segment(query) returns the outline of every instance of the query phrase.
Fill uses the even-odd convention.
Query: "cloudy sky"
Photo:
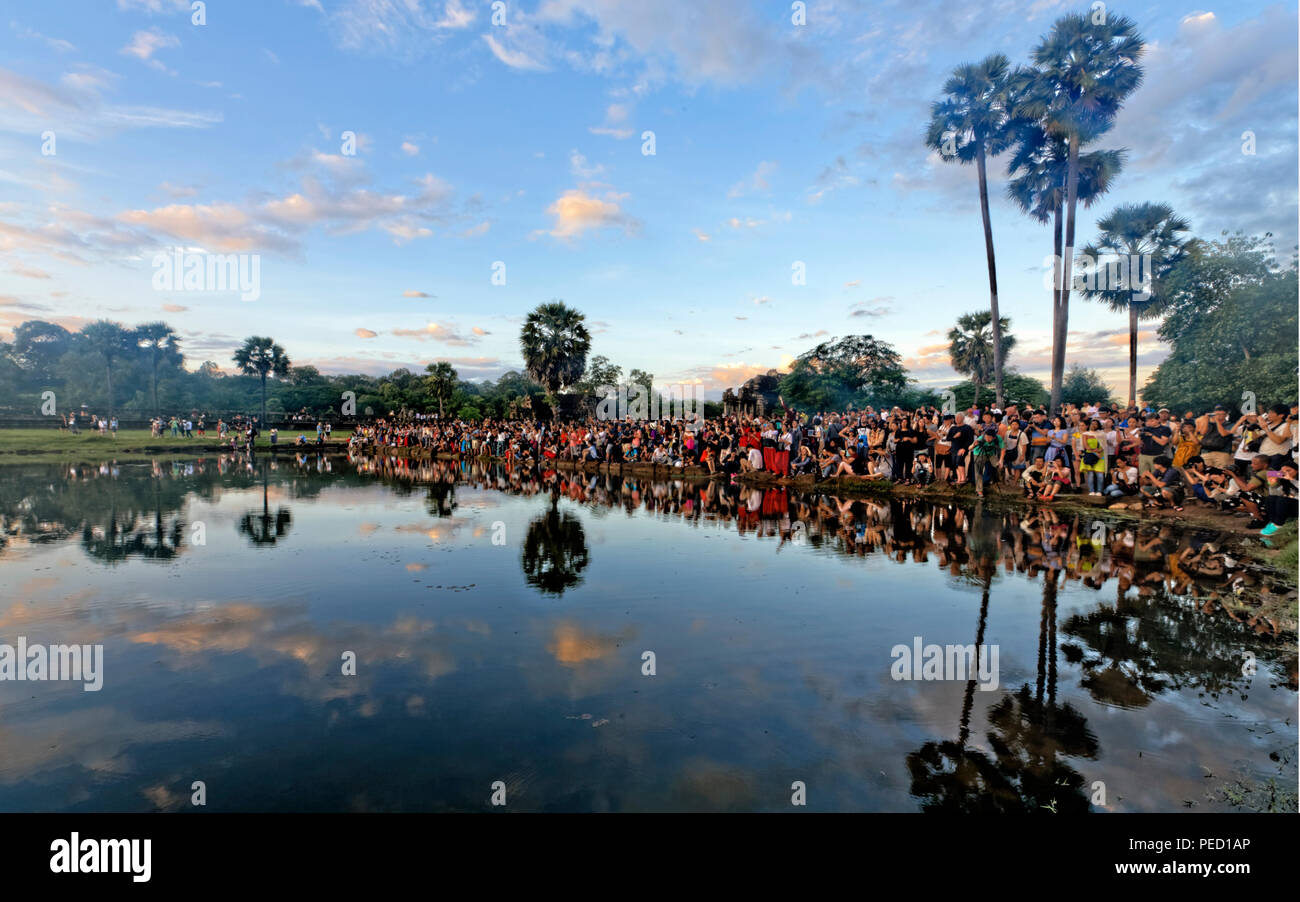
[[[983,242],[973,168],[940,163],[921,144],[928,108],[953,65],[999,51],[1021,63],[1058,14],[1090,6],[1049,0],[963,4],[933,0],[809,0],[802,26],[784,0],[505,0],[209,0],[199,25],[189,0],[64,0],[11,5],[0,23],[0,339],[22,320],[44,318],[74,328],[101,316],[131,324],[164,318],[184,336],[191,367],[209,359],[229,368],[231,350],[249,334],[274,335],[295,361],[331,372],[380,372],[447,359],[467,378],[493,377],[521,365],[516,340],[522,316],[537,303],[558,297],[586,312],[594,333],[593,351],[667,381],[703,380],[711,396],[832,336],[868,332],[895,344],[921,383],[951,383],[943,336],[957,316],[988,304]],[[1120,202],[1167,201],[1210,238],[1224,230],[1273,231],[1280,257],[1289,258],[1297,235],[1297,19],[1295,7],[1239,1],[1210,8],[1177,0],[1110,6],[1136,20],[1148,43],[1145,81],[1101,146],[1128,147],[1130,162],[1107,200],[1080,215],[1079,244],[1094,235],[1094,220]],[[1036,376],[1048,367],[1050,306],[1041,278],[1052,237],[1002,200],[1004,164],[990,167],[1002,303],[1020,343],[1009,362]],[[156,291],[154,255],[172,247],[260,255],[261,297],[245,302],[234,292]],[[1068,361],[1096,367],[1118,388],[1127,379],[1126,319],[1076,299]],[[1152,332],[1142,332],[1140,379],[1165,353]],[[1243,132],[1254,133],[1255,154],[1243,153]],[[796,262],[807,284],[792,284]]]

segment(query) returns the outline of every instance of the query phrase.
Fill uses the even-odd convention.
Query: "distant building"
[[[755,376],[743,383],[738,391],[729,388],[724,391],[722,398],[724,416],[740,415],[762,417],[783,407],[777,392],[781,376],[779,370],[773,369],[766,373]]]

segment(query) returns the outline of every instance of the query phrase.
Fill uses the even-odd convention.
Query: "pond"
[[[87,466],[21,463],[0,470],[0,644],[103,646],[97,691],[84,679],[0,680],[0,811],[186,811],[200,795],[208,811],[486,811],[496,802],[518,811],[793,811],[1038,811],[1295,810],[1296,644],[1271,635],[1246,599],[1287,590],[1223,546],[1222,536],[1161,525],[1130,527],[1060,514],[902,500],[863,501],[723,484],[529,472],[480,465],[319,456],[225,457]]]

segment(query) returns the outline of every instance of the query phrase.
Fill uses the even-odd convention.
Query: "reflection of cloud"
[[[388,626],[350,625],[337,636],[306,620],[303,608],[231,602],[169,620],[160,625],[134,632],[128,637],[132,643],[163,646],[181,657],[165,663],[175,666],[201,666],[196,656],[213,652],[249,654],[266,667],[292,660],[305,667],[279,686],[282,693],[316,701],[363,696],[368,691],[375,666],[399,660],[417,668],[426,678],[435,679],[455,670],[455,662],[447,652],[436,646],[432,622],[401,616]],[[341,676],[342,653],[348,650],[356,654],[358,676]]]
[[[571,622],[557,624],[552,635],[552,641],[548,644],[547,649],[559,663],[570,666],[611,656],[615,651],[619,643],[631,637],[626,634],[603,635],[594,633],[584,633],[581,627]]]
[[[0,767],[0,779],[7,783],[13,783],[60,768],[79,768],[94,774],[127,774],[137,770],[128,757],[131,749],[143,746],[217,737],[225,733],[221,726],[212,722],[192,720],[161,720],[141,721],[128,711],[108,706],[100,706],[71,712],[48,713],[38,710],[25,713],[20,731],[0,726],[0,744],[5,751]]]

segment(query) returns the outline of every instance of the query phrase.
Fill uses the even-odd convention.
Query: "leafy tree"
[[[634,368],[628,371],[627,380],[629,384],[645,386],[649,390],[653,390],[654,382],[654,375],[639,368]]]
[[[234,353],[233,358],[240,371],[246,375],[259,377],[261,385],[261,403],[262,417],[260,421],[264,429],[266,422],[267,398],[267,380],[270,375],[282,380],[288,375],[291,361],[281,346],[275,343],[272,338],[254,336],[246,339],[243,345]]]
[[[1048,404],[1050,393],[1040,380],[1021,374],[1013,368],[1007,371],[1004,382],[1007,403],[1036,406]],[[967,409],[975,406],[975,387],[973,382],[965,381],[951,386],[947,389],[954,393],[957,409]]]
[[[1220,245],[1220,259],[1198,264],[1216,278],[1192,282],[1203,290],[1201,314],[1192,316],[1193,304],[1179,311],[1177,323],[1170,317],[1160,329],[1161,337],[1172,345],[1170,355],[1159,365],[1142,391],[1143,400],[1181,409],[1203,410],[1219,402],[1228,406],[1241,404],[1244,391],[1253,393],[1259,410],[1266,404],[1292,402],[1296,399],[1297,371],[1297,271],[1295,263],[1285,270],[1258,275],[1252,268],[1252,255],[1239,256],[1240,247]],[[1239,278],[1222,278],[1225,266],[1235,260],[1249,267]]]
[[[851,335],[821,343],[797,358],[789,373],[779,382],[779,391],[788,404],[816,410],[825,410],[853,404],[858,405],[865,403],[870,394],[882,390],[902,391],[907,385],[907,378],[899,355],[891,345],[867,335]]]
[[[1061,399],[1063,403],[1079,405],[1095,402],[1113,405],[1114,401],[1110,388],[1095,369],[1086,369],[1075,363],[1066,374],[1063,382]]]
[[[574,387],[578,393],[588,398],[597,394],[599,389],[603,385],[617,386],[623,380],[623,373],[622,368],[614,364],[605,355],[596,355],[591,358],[587,365],[582,378]]]
[[[29,384],[35,386],[49,385],[55,378],[55,366],[63,355],[73,349],[76,337],[62,326],[44,321],[32,320],[20,324],[14,328],[14,340],[10,347],[10,355],[15,364],[29,377]]]
[[[1010,319],[1002,316],[1000,330],[990,330],[991,314],[987,311],[978,311],[960,316],[955,327],[948,332],[950,358],[953,368],[958,372],[971,378],[975,388],[973,406],[977,406],[980,387],[987,384],[997,367],[996,334],[1001,331],[1003,356],[1015,346],[1015,337],[1009,334]],[[996,399],[999,406],[1003,403],[1004,395],[999,391]]]
[[[1165,318],[1159,330],[1162,340],[1172,343],[1177,341],[1185,331],[1199,326],[1204,315],[1225,302],[1237,287],[1262,284],[1268,274],[1278,272],[1280,267],[1274,257],[1269,232],[1260,237],[1239,233],[1230,234],[1224,231],[1219,241],[1199,240],[1193,243],[1183,263],[1169,274],[1166,280]]]
[[[1001,332],[994,246],[989,208],[986,164],[987,158],[1002,153],[1010,146],[1013,102],[1010,78],[1010,62],[1004,54],[992,54],[978,64],[964,64],[957,67],[943,87],[944,98],[932,104],[931,119],[926,136],[926,145],[939,152],[942,160],[976,164],[990,291],[990,320],[992,324],[992,353],[998,405],[1003,402],[1003,384],[1002,373],[1005,350]]]

